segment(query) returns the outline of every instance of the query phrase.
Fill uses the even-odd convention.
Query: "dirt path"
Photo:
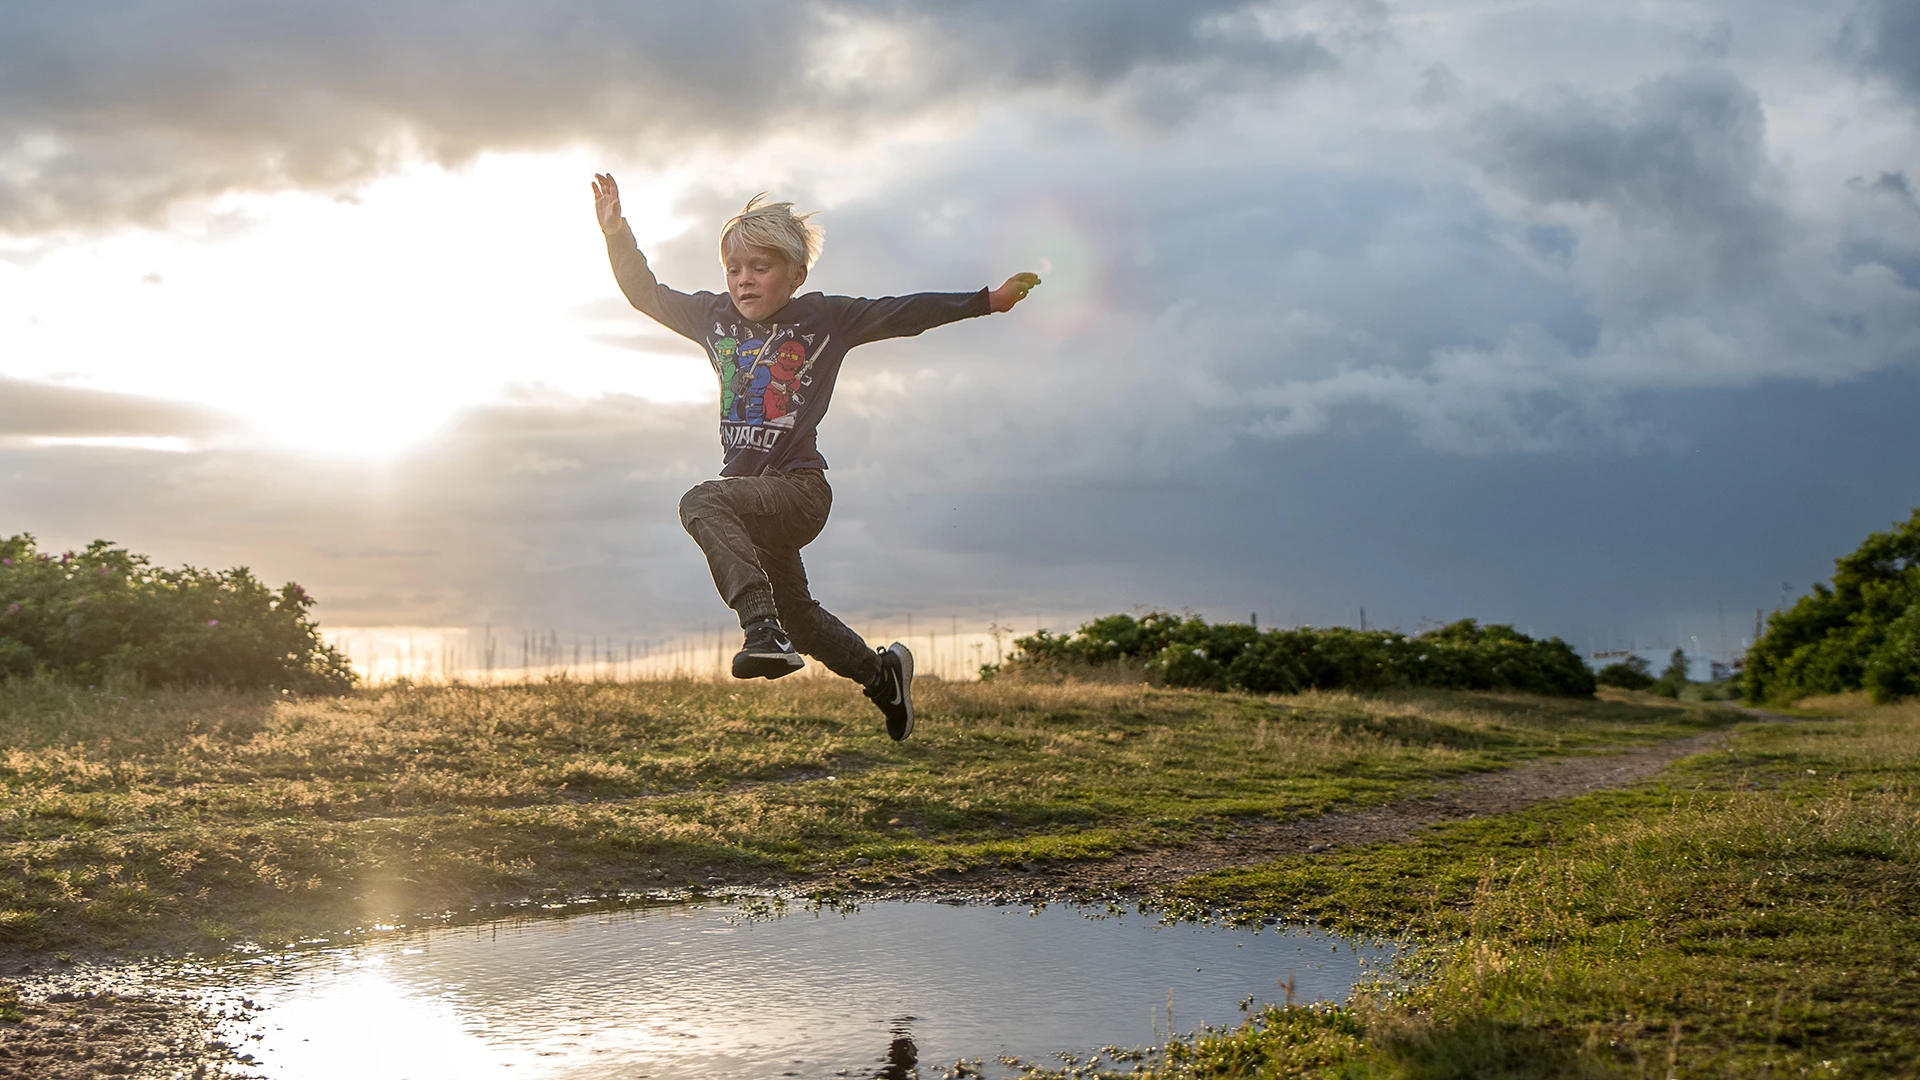
[[[1108,861],[1102,874],[1112,885],[1149,890],[1209,871],[1264,863],[1283,856],[1325,852],[1339,848],[1403,839],[1444,823],[1512,813],[1541,802],[1632,785],[1651,778],[1670,764],[1692,754],[1725,748],[1728,738],[1725,732],[1713,732],[1613,755],[1544,761],[1453,781],[1435,793],[1353,811],[1338,812],[1286,823],[1251,823],[1226,838],[1208,839],[1183,849],[1127,855]]]
[[[1435,792],[1364,809],[1336,812],[1290,822],[1249,822],[1224,837],[1206,838],[1184,847],[1125,854],[1112,859],[1006,871],[991,870],[935,882],[922,881],[878,890],[880,896],[916,896],[940,899],[996,899],[1010,896],[1055,898],[1093,893],[1116,893],[1151,896],[1186,878],[1222,869],[1258,865],[1283,856],[1327,852],[1343,847],[1403,839],[1445,823],[1516,812],[1537,803],[1641,783],[1683,757],[1727,747],[1731,732],[1721,730],[1614,754],[1540,761],[1497,772],[1477,774],[1448,783]],[[1798,719],[1741,708],[1754,719],[1793,722]]]

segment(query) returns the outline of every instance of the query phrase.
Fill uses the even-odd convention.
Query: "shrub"
[[[217,572],[186,567],[175,570],[154,567],[148,559],[98,539],[81,552],[39,553],[32,535],[22,534],[0,541],[0,678],[41,673],[78,681],[99,681],[114,675],[131,675],[150,685],[210,684],[244,688],[279,688],[310,692],[338,692],[352,685],[355,678],[345,658],[322,642],[306,611],[315,601],[296,583],[272,591],[243,567]]]
[[[1016,653],[1006,666],[1013,668],[1133,663],[1172,686],[1288,693],[1319,689],[1372,690],[1400,686],[1519,691],[1562,696],[1591,696],[1595,678],[1578,655],[1559,638],[1541,642],[1504,625],[1482,625],[1467,619],[1412,637],[1393,631],[1362,631],[1339,627],[1260,630],[1246,623],[1209,624],[1204,619],[1151,612],[1139,618],[1118,614],[1095,619],[1064,637],[1044,631],[1015,640]]]
[[[1880,644],[1869,657],[1863,672],[1863,685],[1875,702],[1882,703],[1898,698],[1920,694],[1920,602],[1915,602],[1898,618],[1889,624]]]
[[[1764,635],[1748,650],[1745,685],[1746,698],[1753,703],[1866,688],[1891,698],[1920,691],[1911,678],[1912,644],[1889,643],[1896,625],[1913,626],[1904,620],[1920,602],[1920,511],[1918,507],[1907,521],[1868,536],[1857,550],[1836,560],[1832,585],[1820,584],[1791,607],[1769,617]],[[1876,673],[1871,687],[1867,680],[1870,666]]]
[[[1678,698],[1681,692],[1690,682],[1688,677],[1689,667],[1684,651],[1676,646],[1660,677],[1647,688],[1653,693],[1672,698]]]
[[[1645,659],[1636,655],[1630,655],[1626,660],[1607,665],[1596,674],[1597,684],[1632,690],[1645,690],[1653,686],[1656,680],[1650,673],[1650,666]]]

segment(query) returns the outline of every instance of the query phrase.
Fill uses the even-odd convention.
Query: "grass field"
[[[910,882],[975,866],[1095,858],[1201,835],[1248,815],[1287,818],[1396,798],[1443,778],[1531,759],[1669,739],[1727,722],[1724,713],[1657,705],[1438,693],[1267,698],[1079,682],[923,683],[916,737],[901,745],[886,740],[872,706],[842,683],[792,680],[775,684],[556,682],[526,687],[394,687],[332,699],[288,700],[230,694],[74,688],[19,680],[0,688],[0,939],[17,949],[207,949],[290,940],[504,902],[708,881],[806,883],[838,870],[833,882]]]
[[[1366,998],[1350,1008],[1271,1009],[1244,1028],[1175,1047],[1155,1076],[1633,1077],[1916,1076],[1920,1068],[1920,703],[1874,709],[1855,699],[1803,702],[1804,707],[1842,716],[1832,723],[1750,725],[1735,735],[1730,751],[1688,758],[1654,785],[1562,801],[1508,817],[1451,825],[1419,839],[1204,877],[1185,884],[1187,898],[1428,944],[1422,976],[1411,988]]]

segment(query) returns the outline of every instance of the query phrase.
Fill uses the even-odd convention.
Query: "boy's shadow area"
[[[908,1025],[915,1018],[908,1016],[897,1018],[890,1023],[889,1032],[892,1038],[884,1058],[882,1068],[874,1074],[875,1080],[915,1080],[917,1076],[917,1048],[912,1038]]]

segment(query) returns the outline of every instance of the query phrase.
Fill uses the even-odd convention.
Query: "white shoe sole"
[[[731,670],[734,678],[741,679],[759,678],[776,679],[802,669],[805,664],[805,659],[796,653],[751,653],[741,652],[734,657]]]

